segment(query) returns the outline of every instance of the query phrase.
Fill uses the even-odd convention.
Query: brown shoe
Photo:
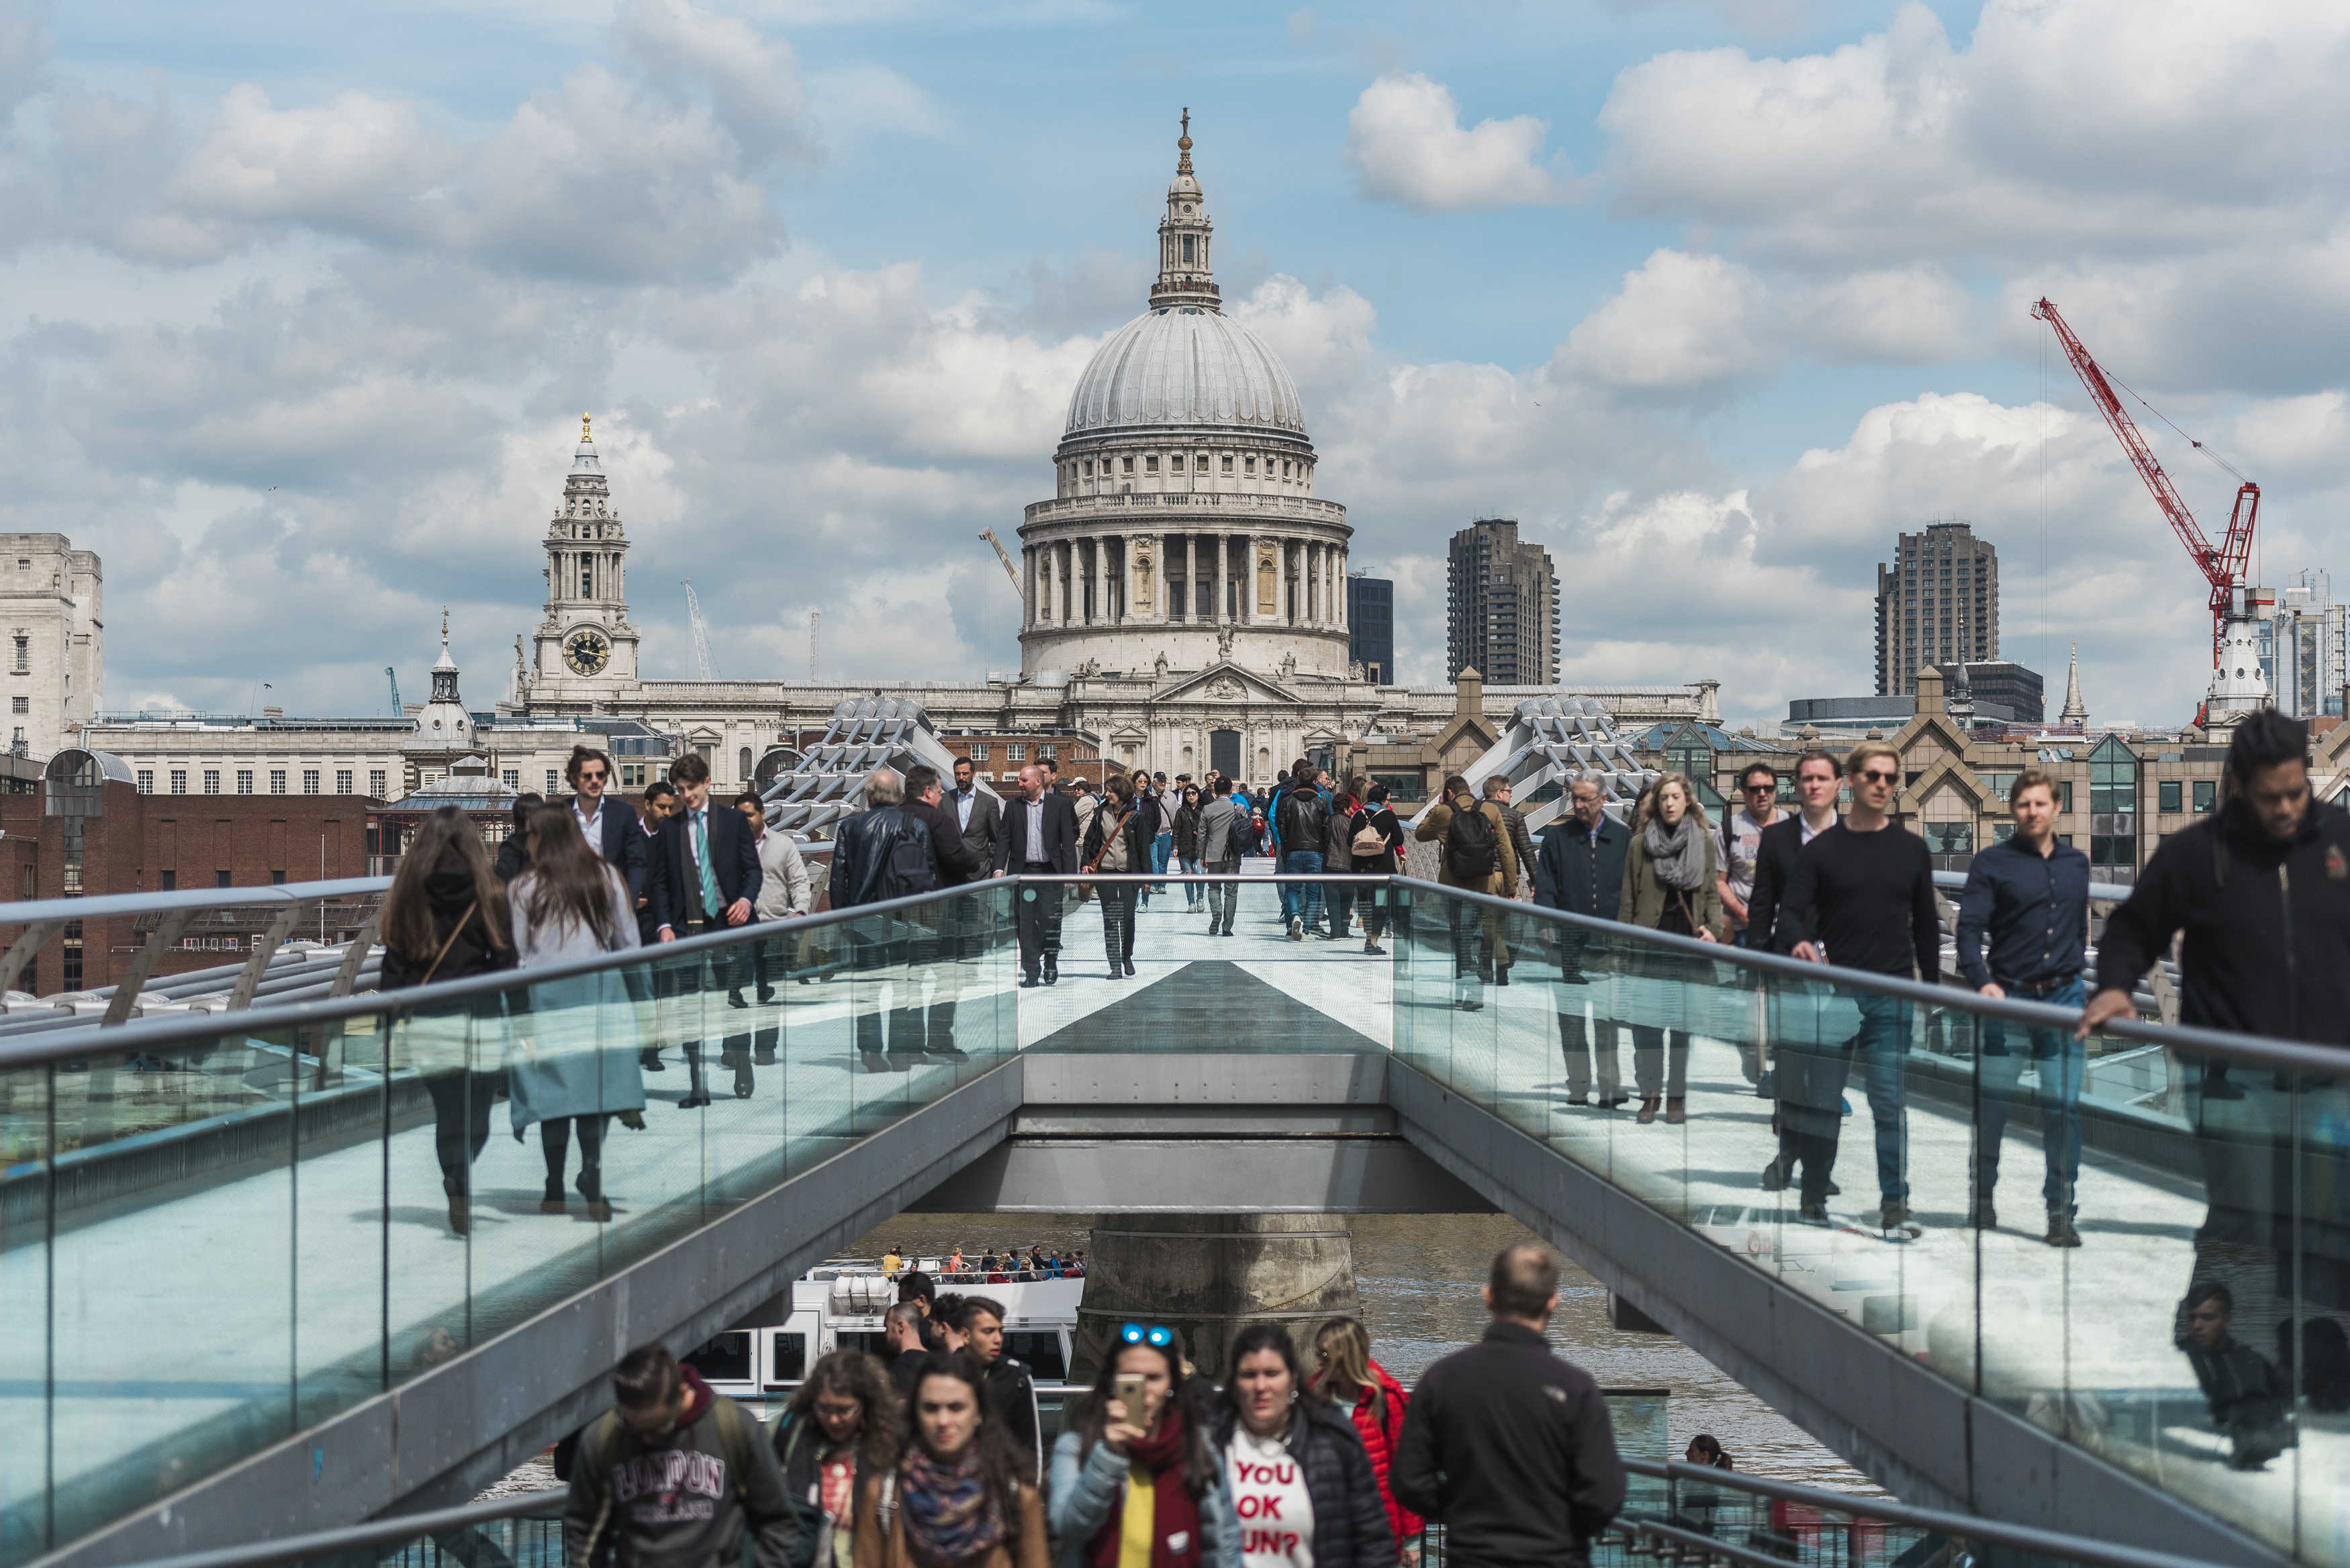
[[[1669,1125],[1681,1125],[1686,1122],[1687,1116],[1685,1097],[1671,1097],[1666,1101],[1665,1121]]]
[[[1639,1124],[1649,1124],[1655,1121],[1659,1102],[1659,1097],[1654,1095],[1644,1097],[1636,1119]]]

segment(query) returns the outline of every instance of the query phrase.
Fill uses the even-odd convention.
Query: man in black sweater
[[[1521,1564],[1582,1565],[1588,1563],[1588,1544],[1622,1508],[1627,1488],[1605,1399],[1592,1376],[1553,1353],[1544,1334],[1557,1303],[1557,1265],[1545,1248],[1527,1241],[1498,1254],[1483,1295],[1493,1320],[1480,1343],[1440,1359],[1425,1372],[1408,1407],[1388,1477],[1394,1499],[1406,1508],[1447,1525],[1446,1562],[1456,1568],[1518,1568]]]
[[[1796,857],[1773,933],[1775,947],[1806,961],[1933,983],[1939,976],[1940,935],[1929,853],[1922,839],[1894,826],[1887,813],[1900,780],[1900,756],[1882,742],[1864,742],[1846,758],[1852,808],[1843,822],[1814,837]],[[1908,1211],[1906,1168],[1906,1064],[1913,1011],[1907,1000],[1860,991],[1853,992],[1860,1015],[1859,1044],[1876,1137],[1883,1230],[1918,1235]],[[1824,1223],[1826,1178],[1837,1133],[1804,1134],[1803,1218]]]

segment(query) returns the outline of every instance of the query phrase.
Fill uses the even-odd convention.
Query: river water
[[[1879,1488],[1694,1351],[1671,1337],[1617,1332],[1607,1321],[1605,1286],[1573,1264],[1562,1264],[1561,1305],[1550,1334],[1560,1354],[1588,1370],[1606,1388],[1666,1388],[1670,1447],[1675,1457],[1700,1431],[1716,1436],[1742,1470],[1806,1484],[1877,1492]],[[1432,1360],[1481,1336],[1486,1321],[1478,1293],[1494,1255],[1508,1245],[1538,1238],[1507,1215],[1359,1216],[1347,1218],[1363,1314],[1378,1359],[1409,1386]],[[959,1244],[972,1261],[987,1251],[1039,1244],[1050,1250],[1087,1249],[1092,1216],[908,1214],[893,1219],[846,1249],[852,1255],[879,1256],[890,1242],[906,1251],[943,1256]]]

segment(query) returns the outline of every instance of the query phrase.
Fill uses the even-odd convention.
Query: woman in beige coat
[[[1690,781],[1680,774],[1666,774],[1654,782],[1636,808],[1618,920],[1711,943],[1721,940],[1724,916],[1718,891],[1713,838]],[[1632,964],[1633,1000],[1632,1023],[1636,1080],[1642,1102],[1637,1120],[1652,1123],[1662,1097],[1669,1125],[1685,1122],[1688,1044],[1689,988],[1695,981],[1686,959],[1644,948]],[[1667,1052],[1667,1034],[1679,1035]]]

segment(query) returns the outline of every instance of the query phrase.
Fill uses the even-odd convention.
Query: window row
[[[1307,478],[1310,467],[1303,460],[1279,459],[1278,478]],[[1085,459],[1066,465],[1065,477],[1071,480],[1096,476],[1096,460]],[[1191,455],[1190,472],[1205,474],[1211,471],[1211,454],[1201,452]],[[1257,476],[1259,458],[1254,454],[1239,454],[1242,476]],[[1186,454],[1178,452],[1165,455],[1169,472],[1179,474],[1186,472]],[[1143,473],[1160,473],[1161,454],[1143,454]],[[1125,455],[1118,459],[1118,472],[1131,476],[1137,472],[1135,455]],[[1226,477],[1235,474],[1235,454],[1227,453],[1221,455],[1219,472]],[[1264,477],[1275,477],[1274,459],[1267,455],[1263,461]],[[1113,472],[1111,459],[1098,459],[1100,474],[1107,477]]]
[[[167,769],[168,794],[178,795],[190,794],[191,769]],[[299,769],[301,794],[322,794],[323,769]],[[211,796],[223,794],[223,769],[204,769],[201,771],[201,793]],[[356,771],[351,769],[334,770],[334,794],[345,795],[356,794]],[[289,769],[267,769],[268,793],[275,795],[289,794]],[[255,769],[234,770],[234,793],[244,796],[255,793]],[[388,778],[387,770],[369,770],[369,794],[379,799],[385,798]],[[138,769],[134,774],[138,794],[154,794],[156,769]]]

